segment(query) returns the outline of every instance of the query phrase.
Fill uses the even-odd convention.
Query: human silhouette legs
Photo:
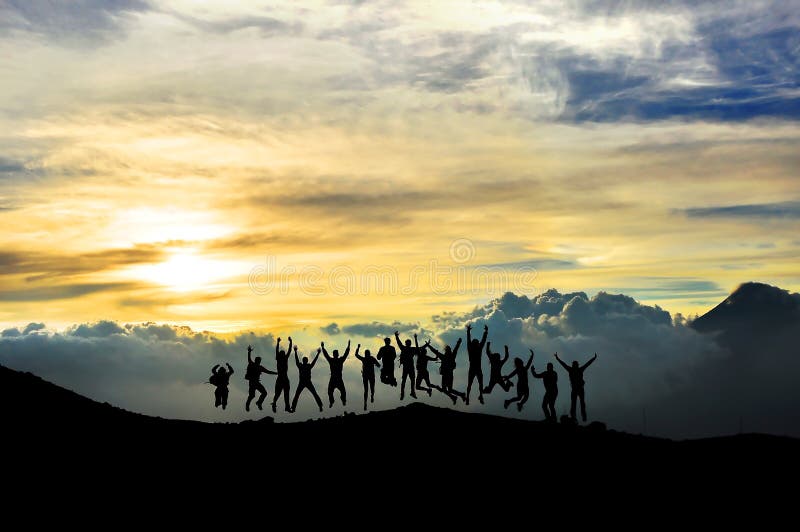
[[[551,421],[555,421],[556,417],[554,405],[555,404],[556,396],[555,394],[545,393],[545,395],[542,404],[542,408],[544,412],[546,420]]]
[[[483,391],[484,394],[490,394],[492,391],[495,385],[499,385],[507,393],[513,385],[510,381],[504,379],[499,381],[493,380],[488,385]]]
[[[401,382],[401,392],[400,399],[404,400],[406,381],[409,381],[410,394],[412,398],[417,398],[415,391],[415,381],[416,383],[415,371],[412,369],[408,371],[406,370],[403,371]]]
[[[429,375],[418,371],[415,381],[415,389],[427,392],[430,397],[432,392]],[[423,382],[427,382],[427,387],[422,386]]]
[[[573,420],[576,420],[576,404],[579,399],[580,405],[581,410],[582,418],[584,422],[587,420],[585,403],[584,390],[572,390],[571,395],[571,404],[570,415]]]
[[[469,397],[470,397],[473,380],[478,380],[478,386],[479,400],[482,405],[484,403],[483,394],[483,376],[482,371],[470,368],[469,370],[467,390],[466,393],[466,404],[469,404]]]
[[[323,409],[322,401],[315,389],[313,383],[299,383],[294,396],[292,403],[292,411],[295,411],[297,406],[298,400],[301,393],[304,389],[308,389],[311,394],[315,400],[321,413]]]
[[[346,392],[345,387],[343,381],[339,380],[330,380],[328,387],[328,396],[330,404],[330,407],[332,407],[334,403],[334,399],[333,394],[335,390],[339,390],[341,400],[343,405],[346,405]]]
[[[290,411],[289,397],[290,389],[288,378],[283,378],[279,377],[276,381],[275,389],[272,404],[271,403],[273,412],[276,412],[276,405],[281,395],[283,395],[285,406],[285,411]]]
[[[260,409],[262,409],[263,402],[267,394],[267,392],[263,385],[259,382],[255,383],[251,382],[249,387],[249,391],[246,403],[246,411],[250,411],[250,405],[253,398],[254,398],[257,391],[260,393],[260,397],[256,402],[256,406]]]
[[[585,404],[585,397],[584,390],[581,390],[578,394],[578,395],[580,402],[580,406],[583,423],[587,421],[586,407]]]

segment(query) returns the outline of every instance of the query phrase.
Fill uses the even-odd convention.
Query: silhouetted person
[[[384,345],[379,350],[377,354],[377,360],[382,361],[381,374],[380,378],[382,383],[392,386],[397,386],[397,381],[394,373],[395,369],[394,362],[396,358],[396,350],[391,344],[390,338],[384,338]]]
[[[252,360],[251,355],[253,348],[248,345],[248,363],[245,378],[249,383],[249,388],[248,397],[246,403],[246,411],[249,411],[251,402],[258,390],[260,396],[255,405],[261,410],[265,397],[266,399],[267,392],[260,380],[262,373],[277,375],[277,372],[264,368],[261,364],[261,357],[256,357]]]
[[[415,349],[411,344],[411,340],[407,339],[403,345],[400,340],[398,331],[395,331],[395,335],[396,341],[400,349],[400,363],[402,368],[401,389],[400,399],[404,400],[406,380],[409,380],[411,397],[416,399],[415,386],[416,386],[414,361]]]
[[[300,394],[304,389],[308,389],[314,398],[321,413],[323,410],[322,402],[312,382],[311,373],[312,369],[317,362],[321,349],[318,349],[315,357],[310,364],[307,357],[303,357],[302,364],[298,358],[296,349],[294,355],[295,360],[298,371],[298,383],[292,404],[292,411],[296,411],[297,404]]]
[[[490,394],[495,385],[500,385],[506,393],[513,385],[511,382],[505,379],[502,374],[502,368],[509,358],[508,345],[505,346],[505,356],[501,360],[500,353],[492,353],[490,347],[491,343],[489,341],[486,345],[486,353],[490,363],[490,380],[488,385],[484,388],[483,393]]]
[[[439,387],[432,385],[432,387],[437,389],[449,397],[455,406],[458,396],[463,400],[467,400],[465,394],[454,389],[453,386],[453,376],[456,365],[456,356],[462,342],[460,337],[456,343],[454,348],[451,349],[449,345],[446,345],[444,353],[440,352],[427,341],[426,346],[439,357],[440,363],[441,386]]]
[[[483,376],[481,362],[481,358],[488,333],[488,326],[484,325],[484,332],[481,341],[471,338],[471,324],[466,325],[467,333],[467,346],[469,362],[468,379],[465,402],[468,406],[473,381],[477,379],[478,385],[479,401],[484,404],[483,393]]]
[[[372,357],[369,349],[365,350],[365,353],[363,357],[359,355],[360,344],[358,344],[354,356],[362,362],[362,378],[364,390],[364,410],[367,410],[367,403],[368,393],[369,391],[370,401],[374,403],[375,373],[374,366],[381,367],[381,364],[373,357]]]
[[[573,420],[576,420],[576,403],[579,398],[580,402],[581,412],[583,422],[587,420],[585,401],[584,381],[583,376],[584,371],[588,366],[592,364],[597,357],[596,353],[588,362],[580,366],[577,361],[573,361],[570,367],[559,358],[556,352],[555,357],[558,361],[568,372],[571,386],[571,404],[570,415]]]
[[[545,393],[542,404],[542,408],[544,412],[547,421],[556,422],[555,402],[558,395],[558,391],[557,382],[558,378],[557,374],[554,370],[552,363],[547,363],[547,370],[538,374],[532,366],[531,371],[534,377],[542,379],[545,389]]]
[[[428,362],[437,361],[436,357],[427,356],[426,345],[419,347],[416,333],[414,338],[416,350],[416,373],[415,386],[416,390],[426,391],[430,397],[432,395],[432,388],[428,368]],[[423,382],[427,384],[427,388],[422,386]]]
[[[522,358],[516,357],[514,360],[515,369],[508,375],[504,378],[509,379],[516,375],[517,379],[516,387],[517,393],[516,397],[504,401],[504,408],[508,408],[511,403],[517,402],[518,411],[521,411],[524,405],[527,401],[529,397],[529,384],[528,373],[533,361],[533,351],[531,351],[531,355],[527,364],[523,364]]]
[[[276,405],[281,395],[283,395],[285,408],[285,411],[290,412],[289,393],[290,395],[290,383],[288,375],[288,368],[289,358],[292,351],[292,338],[288,337],[289,345],[286,351],[280,350],[279,346],[282,338],[278,338],[276,344],[276,353],[277,375],[275,383],[275,388],[273,398],[271,405],[273,412],[276,412]],[[296,345],[293,349],[297,350]]]
[[[321,349],[330,367],[330,378],[328,388],[329,407],[332,407],[334,403],[334,398],[333,394],[334,390],[339,390],[342,404],[346,406],[346,392],[342,374],[343,370],[343,364],[349,355],[351,342],[348,340],[347,347],[342,357],[339,356],[339,351],[335,349],[331,357],[326,350],[323,342],[321,342]]]
[[[223,410],[226,409],[229,391],[228,387],[230,378],[234,371],[230,364],[226,363],[228,369],[227,370],[218,364],[212,368],[212,374],[208,381],[215,386],[214,394],[215,396],[215,407],[222,406]]]

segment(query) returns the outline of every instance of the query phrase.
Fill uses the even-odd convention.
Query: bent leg
[[[324,410],[323,409],[322,401],[317,392],[313,384],[314,383],[308,383],[307,387],[311,393],[315,400],[317,404],[320,411]]]
[[[305,387],[305,384],[301,381],[296,389],[296,390],[292,403],[292,410],[296,410],[297,405],[299,397],[302,391]]]

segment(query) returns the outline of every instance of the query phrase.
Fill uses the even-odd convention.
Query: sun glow
[[[162,285],[171,290],[183,292],[207,288],[210,284],[223,278],[232,276],[236,272],[231,270],[231,265],[224,261],[210,259],[199,256],[195,250],[182,250],[174,252],[167,260],[160,263],[136,267],[128,273],[139,279]]]

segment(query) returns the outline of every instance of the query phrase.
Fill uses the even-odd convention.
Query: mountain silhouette
[[[720,345],[728,348],[735,353],[750,352],[754,349],[778,349],[782,351],[786,349],[795,349],[797,340],[800,336],[800,295],[768,284],[749,282],[741,285],[723,301],[711,310],[691,323],[691,327],[699,332],[715,334]]]

